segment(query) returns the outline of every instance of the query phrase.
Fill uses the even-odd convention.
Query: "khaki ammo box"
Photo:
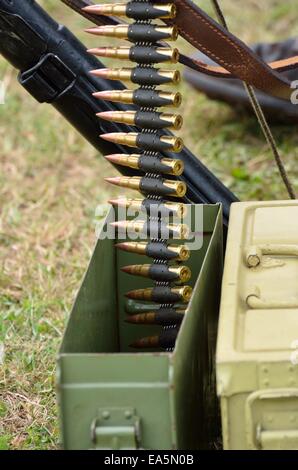
[[[217,388],[221,406],[223,442],[225,449],[298,449],[298,201],[236,203],[232,205],[224,272],[217,349]]]
[[[147,261],[144,257],[114,249],[115,241],[107,238],[98,240],[89,266],[71,313],[59,356],[58,371],[58,387],[63,445],[65,449],[196,449],[213,447],[217,442],[219,430],[219,412],[215,386],[215,351],[222,270],[222,213],[220,205],[200,205],[203,215],[202,248],[192,251],[188,264],[192,271],[193,294],[177,340],[174,352],[136,352],[127,346],[136,338],[154,334],[161,328],[125,323],[125,291],[152,285],[152,281],[127,275],[119,270],[121,266]],[[111,211],[106,219],[111,221]]]

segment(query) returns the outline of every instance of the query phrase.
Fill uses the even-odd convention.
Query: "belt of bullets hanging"
[[[155,283],[152,288],[134,290],[125,294],[128,298],[140,301],[150,301],[156,303],[156,307],[150,312],[127,316],[130,323],[163,325],[160,335],[147,337],[138,340],[130,346],[137,348],[160,348],[166,350],[173,350],[182,319],[193,290],[188,284],[191,277],[191,270],[184,263],[189,257],[189,250],[185,244],[174,244],[172,237],[183,239],[187,238],[188,230],[184,224],[171,224],[171,217],[184,215],[185,207],[179,200],[184,197],[187,189],[185,183],[174,179],[183,173],[183,162],[178,159],[165,159],[160,152],[166,149],[178,153],[183,149],[182,138],[163,135],[162,130],[167,128],[180,129],[183,121],[181,115],[158,111],[159,107],[171,106],[178,107],[181,102],[181,94],[174,92],[165,91],[155,87],[165,84],[177,84],[180,78],[179,71],[157,68],[153,65],[164,62],[176,64],[180,55],[177,49],[168,47],[159,41],[175,41],[178,35],[176,27],[154,24],[152,20],[164,18],[174,18],[176,13],[175,5],[139,0],[128,4],[98,5],[93,8],[92,14],[111,14],[132,18],[134,23],[123,26],[104,26],[88,29],[87,32],[97,35],[127,39],[132,43],[132,47],[104,47],[88,50],[95,55],[130,60],[136,65],[131,68],[108,69],[91,71],[111,80],[127,80],[139,86],[136,90],[98,92],[97,97],[101,99],[119,102],[132,103],[137,106],[137,111],[99,113],[98,118],[136,126],[139,130],[134,133],[121,133],[105,134],[100,137],[107,140],[138,149],[135,153],[112,155],[106,157],[110,162],[138,169],[145,173],[143,177],[125,177],[107,178],[108,182],[123,187],[136,189],[143,194],[144,199],[120,199],[109,201],[115,206],[123,206],[143,211],[145,219],[136,221],[119,221],[114,223],[117,230],[126,229],[128,233],[133,230],[148,236],[148,241],[118,243],[118,249],[145,255],[153,259],[151,264],[125,266],[121,269],[129,275],[142,276],[152,279]],[[177,198],[178,202],[173,202],[172,198]]]

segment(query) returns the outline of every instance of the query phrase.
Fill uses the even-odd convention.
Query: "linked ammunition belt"
[[[145,255],[152,259],[152,263],[126,266],[121,269],[129,275],[146,277],[153,281],[154,287],[130,291],[125,295],[130,299],[141,302],[150,301],[155,303],[152,311],[128,316],[127,321],[131,323],[163,325],[161,335],[142,338],[130,345],[136,348],[160,348],[166,350],[173,350],[181,322],[193,290],[188,284],[191,277],[191,271],[184,263],[190,256],[189,250],[185,244],[174,243],[173,237],[183,240],[188,236],[188,227],[182,223],[173,223],[173,216],[184,216],[187,207],[180,201],[185,196],[187,188],[185,183],[174,178],[183,174],[184,166],[180,159],[164,158],[161,152],[165,150],[178,153],[184,148],[182,138],[162,133],[164,129],[180,130],[183,122],[182,116],[176,113],[162,112],[157,109],[168,106],[178,108],[181,103],[181,93],[156,88],[166,84],[175,85],[180,81],[179,71],[165,68],[156,68],[155,64],[165,63],[176,64],[179,58],[179,50],[160,41],[175,41],[179,35],[176,26],[162,26],[152,22],[156,19],[173,19],[176,14],[175,4],[155,3],[139,0],[125,4],[97,5],[85,8],[85,12],[96,15],[126,16],[133,19],[133,23],[125,25],[107,25],[88,29],[87,32],[100,36],[113,37],[130,41],[133,45],[129,47],[102,47],[88,50],[96,56],[131,60],[135,66],[116,69],[101,69],[92,71],[93,74],[109,80],[127,81],[138,85],[138,89],[121,91],[105,91],[94,94],[98,99],[136,105],[137,111],[113,112],[98,113],[99,118],[109,121],[132,125],[138,128],[136,132],[109,133],[100,136],[105,140],[136,149],[135,153],[107,155],[107,160],[115,164],[140,170],[144,176],[106,178],[109,183],[122,187],[136,189],[144,195],[143,199],[127,199],[123,198],[110,201],[115,207],[124,207],[143,212],[144,216],[142,220],[121,220],[113,223],[117,230],[123,229],[136,232],[148,237],[147,241],[129,241],[117,244],[117,249]],[[172,198],[179,200],[173,202]]]

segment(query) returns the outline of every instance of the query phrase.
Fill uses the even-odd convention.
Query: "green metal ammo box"
[[[141,261],[140,255],[119,251],[114,248],[115,241],[107,238],[98,240],[88,269],[70,315],[59,357],[57,382],[64,449],[205,449],[215,446],[219,432],[219,415],[215,385],[215,350],[222,269],[222,211],[220,205],[198,205],[203,215],[203,233],[196,235],[202,238],[202,247],[192,252],[188,264],[192,270],[194,290],[173,352],[136,352],[127,346],[136,338],[156,333],[161,327],[132,325],[125,322],[125,300],[124,293],[133,288],[144,287],[144,278],[139,280],[120,271],[120,266]],[[111,212],[106,219],[111,221]]]
[[[298,201],[236,203],[232,205],[223,279],[217,350],[217,385],[221,403],[223,442],[225,449],[298,449]]]

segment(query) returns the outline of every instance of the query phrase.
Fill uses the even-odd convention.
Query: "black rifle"
[[[19,79],[20,84],[40,103],[51,103],[92,145],[102,153],[125,153],[125,148],[118,145],[106,142],[99,138],[100,134],[112,132],[135,131],[135,128],[99,120],[95,114],[100,111],[112,111],[134,109],[134,106],[129,106],[116,103],[110,103],[94,98],[91,93],[111,89],[126,89],[121,82],[104,80],[90,75],[89,70],[105,67],[102,63],[87,53],[83,44],[65,27],[58,24],[33,0],[0,0],[0,53],[15,67],[20,70]],[[178,157],[185,162],[185,173],[179,178],[186,182],[188,190],[185,202],[204,203],[214,203],[219,202],[223,203],[224,222],[227,226],[231,203],[238,199],[185,147]],[[138,175],[139,171],[121,167],[116,167],[123,175]],[[162,152],[165,157],[175,158],[175,154],[168,152]]]

